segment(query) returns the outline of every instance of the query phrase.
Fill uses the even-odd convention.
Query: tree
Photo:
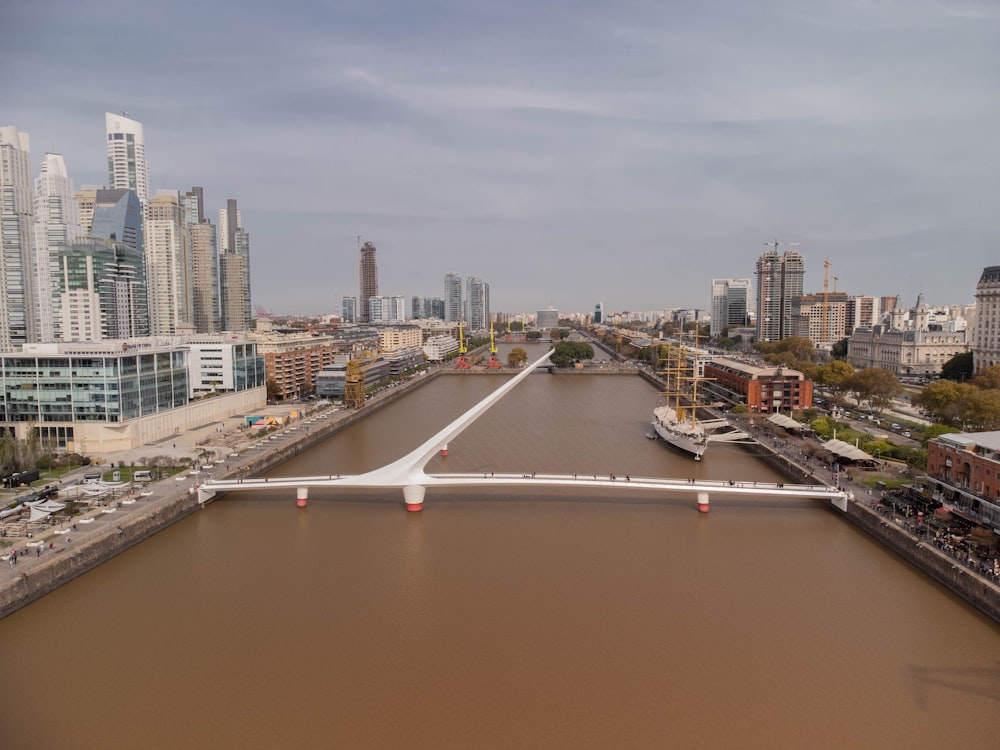
[[[993,365],[979,371],[971,381],[972,385],[978,387],[976,388],[993,390],[1000,389],[1000,365]],[[973,355],[969,353],[970,361]]]
[[[515,347],[508,353],[507,360],[507,365],[510,367],[521,367],[527,362],[528,358],[527,352],[522,347]]]
[[[831,355],[834,359],[839,360],[845,359],[847,357],[849,338],[843,338],[833,344],[831,348]]]
[[[953,357],[942,365],[941,378],[956,381],[963,382],[971,378],[973,371],[973,352],[959,353]]]
[[[819,367],[816,378],[817,382],[839,395],[847,388],[847,385],[855,373],[855,368],[846,361],[835,359]]]
[[[563,341],[556,344],[554,348],[554,352],[550,360],[553,364],[559,367],[567,367],[576,361],[593,358],[594,354],[593,348],[590,344],[583,342],[577,342]]]
[[[912,397],[911,403],[922,409],[936,422],[961,428],[968,401],[974,388],[970,384],[956,382],[951,380],[939,380],[924,388]]]
[[[958,431],[955,427],[939,423],[935,423],[924,428],[922,436],[922,440],[925,445],[928,440],[935,438],[943,434],[954,433]]]
[[[269,402],[277,399],[277,397],[281,395],[281,390],[277,383],[274,379],[267,379],[266,384],[266,397]]]
[[[867,368],[855,373],[848,382],[847,387],[854,395],[859,405],[867,403],[874,412],[880,413],[891,404],[892,400],[903,392],[903,388],[895,374],[888,370],[881,368]]]
[[[539,331],[529,331],[525,334],[526,340],[538,340],[542,338],[542,333]]]

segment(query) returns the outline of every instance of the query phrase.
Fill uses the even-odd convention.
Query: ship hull
[[[665,443],[699,461],[707,448],[707,441],[702,437],[694,437],[677,431],[662,423],[658,419],[654,419],[652,425],[655,432]]]

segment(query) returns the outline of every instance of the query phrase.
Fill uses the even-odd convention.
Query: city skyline
[[[124,111],[142,126],[151,192],[203,184],[216,206],[234,194],[253,223],[253,302],[290,314],[335,313],[334,296],[356,284],[356,235],[369,236],[381,251],[381,287],[392,294],[432,294],[449,268],[474,267],[490,282],[494,310],[532,310],[550,303],[562,310],[585,312],[601,299],[609,309],[707,308],[712,278],[749,278],[766,242],[798,242],[806,265],[805,292],[821,292],[826,258],[843,292],[912,301],[921,290],[932,305],[970,302],[982,267],[994,265],[1000,238],[993,171],[1000,149],[991,132],[1000,112],[991,73],[1000,63],[996,9],[977,3],[855,4],[718,3],[695,7],[554,5],[544,14],[521,2],[493,8],[398,4],[353,9],[312,6],[306,17],[284,8],[180,4],[169,16],[145,7],[121,15],[105,0],[86,7],[56,3],[10,9],[2,38],[7,71],[2,122],[30,135],[33,179],[46,152],[62,154],[75,186],[106,185],[108,156],[98,146],[102,113]],[[127,62],[116,65],[115,75],[93,79],[85,55],[106,34],[105,17],[114,17]],[[212,27],[239,17],[243,47],[210,56]]]

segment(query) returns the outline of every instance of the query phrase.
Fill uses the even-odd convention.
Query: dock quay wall
[[[85,542],[70,542],[44,552],[46,559],[41,566],[35,567],[30,574],[22,574],[0,589],[0,619],[12,613],[173,524],[200,507],[196,495],[183,492],[176,497],[152,503],[144,512],[125,515],[117,528],[108,527],[100,536],[88,538]]]
[[[862,501],[856,499],[848,502],[846,514],[827,504],[830,510],[842,516],[903,559],[996,622],[1000,625],[1000,587],[960,565],[952,558],[940,552],[930,544],[916,537],[904,528],[892,522],[888,517],[869,507]],[[812,474],[767,446],[760,443],[758,458],[793,482],[805,484],[821,484]]]

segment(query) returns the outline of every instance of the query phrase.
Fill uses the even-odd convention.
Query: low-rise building
[[[428,361],[442,361],[451,353],[458,351],[459,347],[459,341],[451,335],[443,335],[433,336],[427,339],[423,346],[423,352]]]
[[[933,498],[944,504],[947,509],[978,523],[990,526],[1000,534],[1000,431],[973,433],[953,433],[941,435],[927,442],[927,481]]]
[[[420,347],[423,339],[420,326],[399,326],[378,330],[379,351],[387,352],[405,348]]]
[[[939,375],[943,365],[956,355],[970,351],[969,330],[891,330],[879,325],[869,328],[856,328],[848,341],[847,361],[858,369],[871,367],[887,369],[899,376],[928,376]]]
[[[342,344],[332,335],[317,336],[309,334],[275,334],[250,335],[257,345],[258,352],[263,355],[267,380],[273,383],[272,398],[279,401],[297,399],[316,390],[316,377],[322,369],[333,362],[335,357],[342,349]]]
[[[783,411],[806,409],[812,407],[813,384],[802,372],[785,367],[763,367],[728,358],[718,358],[704,364],[704,376],[706,380],[699,386],[716,398],[730,405],[744,404],[754,413],[775,413]]]

